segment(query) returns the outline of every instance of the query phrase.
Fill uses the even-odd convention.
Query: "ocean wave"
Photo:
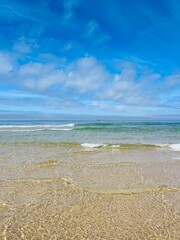
[[[138,150],[145,149],[159,149],[173,151],[180,151],[180,143],[174,144],[144,144],[136,143],[138,144],[132,143],[127,144],[125,143],[92,143],[84,142],[86,143],[78,142],[68,142],[70,141],[65,142],[61,141],[57,142],[49,142],[43,141],[39,143],[41,144],[51,146],[63,146],[70,147],[70,148],[75,146],[78,147],[82,147],[86,149],[93,149],[100,148],[108,150],[114,149],[115,150],[121,150],[140,149]],[[10,130],[13,132],[19,131],[24,132],[29,132],[42,131],[45,129],[35,129],[37,130],[32,129],[26,130],[23,129],[19,130]],[[72,129],[62,129],[62,131],[69,131]],[[0,132],[3,131],[7,131],[5,130],[0,130]],[[21,142],[22,144],[24,143],[22,142]],[[28,143],[26,142],[25,142],[26,144]]]
[[[84,143],[80,145],[83,147],[88,148],[94,148],[105,147],[108,145],[106,144],[100,144],[88,143]]]
[[[68,131],[73,130],[75,125],[74,123],[69,123],[71,124],[52,125],[0,125],[0,132],[31,132],[47,130],[58,131]]]
[[[178,144],[170,144],[169,146],[172,150],[179,151],[180,151],[180,143],[176,143]]]
[[[156,146],[163,148],[170,148],[172,150],[176,151],[180,151],[180,143],[175,143],[177,144],[156,144]]]
[[[10,129],[13,128],[21,128],[19,129],[24,128],[29,128],[44,127],[49,127],[53,125],[0,125],[0,129],[4,129],[5,128],[9,129],[10,127]]]
[[[50,128],[47,130],[56,131],[70,131],[74,129],[70,128]]]
[[[172,150],[179,151],[180,151],[180,143],[178,144],[139,144],[115,144],[103,143],[97,144],[99,143],[82,143],[81,146],[87,148],[98,148],[102,147],[105,148],[124,149],[128,149],[139,148],[137,149],[144,148],[163,148],[167,149],[167,148]]]
[[[74,129],[68,128],[52,128],[46,129],[42,128],[40,129],[34,128],[36,129],[5,129],[1,130],[0,128],[0,132],[35,132],[48,130],[51,131],[70,131]]]
[[[155,146],[160,147],[168,147],[170,145],[168,144],[155,144]]]
[[[112,148],[119,148],[121,146],[119,144],[115,144],[110,146],[112,146]]]
[[[62,127],[74,127],[76,125],[73,123],[69,123],[71,124],[58,125],[55,126]],[[51,124],[50,126],[52,126]]]
[[[73,127],[76,125],[73,123],[69,123],[71,124],[67,124],[55,125],[56,124],[52,125],[46,125],[42,124],[36,125],[0,125],[0,129],[9,128],[21,128],[19,129],[24,128],[35,128],[39,127],[44,128],[50,128],[54,127],[58,128],[69,127]]]
[[[7,129],[5,130],[0,130],[0,132],[31,132],[42,131],[45,129],[10,129],[12,130]]]

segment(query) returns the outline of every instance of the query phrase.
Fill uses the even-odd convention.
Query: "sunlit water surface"
[[[168,239],[179,240],[180,230],[180,155],[179,147],[180,139],[180,125],[176,123],[124,123],[84,122],[74,123],[70,122],[2,122],[0,128],[0,239],[14,240],[19,239],[58,239],[62,240],[71,239],[105,239],[109,240],[122,239]]]

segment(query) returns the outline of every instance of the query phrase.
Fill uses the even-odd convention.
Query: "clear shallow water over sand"
[[[1,140],[0,151],[0,239],[106,239],[179,239],[180,233],[180,154],[178,146],[180,140],[178,124],[170,125],[153,124],[149,125],[138,123],[138,131],[135,123],[126,124],[126,131],[118,128],[125,128],[125,124],[115,126],[115,131],[112,125],[102,125],[105,123],[91,124],[91,130],[50,130],[52,123],[45,129],[36,131],[16,131],[19,129],[32,130],[38,126],[16,125],[7,126],[2,125],[1,130],[7,130],[0,133]],[[58,128],[74,129],[81,125],[58,124]],[[130,133],[124,134],[131,131],[133,137],[129,140]],[[123,142],[125,135],[127,142]],[[81,128],[88,127],[83,124]],[[139,136],[134,133],[139,131]],[[99,129],[94,130],[94,126]],[[155,130],[157,136],[155,140]],[[141,135],[142,142],[139,141]],[[10,129],[15,131],[6,131]]]

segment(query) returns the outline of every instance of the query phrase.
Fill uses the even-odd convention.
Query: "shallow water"
[[[0,142],[6,143],[9,142],[13,143],[16,142],[71,142],[83,144],[97,144],[110,144],[114,145],[125,144],[150,144],[152,145],[165,144],[169,145],[174,144],[180,149],[180,145],[178,146],[180,142],[180,122],[119,122],[111,121],[107,122],[95,121],[74,121],[76,122],[68,121],[0,121]]]
[[[78,239],[105,239],[109,240],[120,239],[168,239],[179,240],[180,231],[180,151],[174,151],[168,147],[153,147],[142,145],[119,147],[108,146],[99,148],[89,148],[73,143],[58,143],[48,142],[34,143],[3,143],[0,147],[0,239],[14,240],[19,239],[64,239]]]

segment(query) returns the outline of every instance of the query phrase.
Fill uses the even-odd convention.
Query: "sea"
[[[99,120],[44,120],[0,121],[0,239],[85,239],[105,239],[109,240],[116,239],[122,240],[127,239],[156,239],[163,240],[167,239],[180,240],[180,230],[180,126],[180,122],[150,121],[111,121]]]
[[[180,151],[180,122],[133,121],[121,121],[81,120],[12,120],[0,120],[0,143],[36,142],[74,143],[80,144],[82,146],[87,148],[108,147],[116,148],[117,147],[138,147],[146,145],[152,147],[164,147]]]

